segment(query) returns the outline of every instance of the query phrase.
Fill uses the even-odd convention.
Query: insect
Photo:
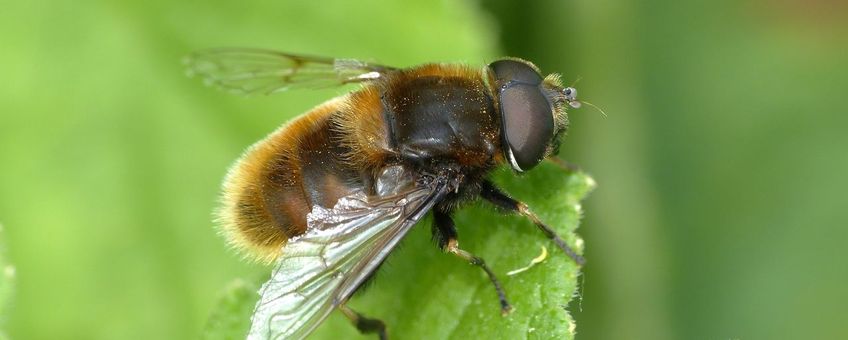
[[[334,309],[339,309],[362,333],[377,333],[381,339],[387,338],[384,322],[358,313],[344,303],[367,280],[415,223],[430,211],[434,215],[432,233],[438,247],[483,269],[492,283],[504,314],[512,310],[500,283],[483,259],[460,248],[452,215],[463,203],[480,197],[506,212],[524,215],[580,266],[585,261],[525,205],[507,195],[486,177],[494,168],[505,165],[520,173],[530,170],[543,160],[555,154],[567,126],[566,109],[580,107],[575,88],[562,86],[558,74],[543,76],[533,63],[515,58],[500,59],[478,69],[462,64],[428,64],[407,68],[396,68],[354,60],[302,56],[261,49],[213,49],[196,52],[186,59],[189,71],[224,89],[245,94],[269,94],[297,87],[317,87],[359,83],[359,89],[331,100],[292,120],[249,148],[231,168],[223,184],[223,203],[218,214],[224,233],[232,245],[257,260],[277,264],[269,281],[262,286],[248,338],[302,339],[312,332]]]

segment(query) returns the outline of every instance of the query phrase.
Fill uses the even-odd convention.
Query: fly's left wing
[[[260,299],[255,308],[248,339],[302,339],[314,330],[336,306],[345,302],[358,287],[377,267],[414,224],[424,216],[447,192],[449,179],[436,177],[424,183],[415,183],[407,169],[399,166],[385,168],[377,182],[377,195],[369,197],[360,191],[340,199],[331,210],[316,205],[307,217],[308,231],[300,237],[291,240],[283,249],[283,253],[269,281],[264,284],[260,291]]]
[[[237,94],[271,94],[293,88],[316,88],[371,81],[380,78],[395,68],[353,59],[318,57],[293,54],[271,50],[248,48],[218,48],[197,51],[187,56],[184,61],[189,75],[199,75],[208,83]]]

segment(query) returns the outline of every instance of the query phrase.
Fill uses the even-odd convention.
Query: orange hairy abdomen
[[[230,170],[223,184],[223,203],[217,214],[223,231],[230,244],[246,255],[262,262],[271,262],[277,258],[288,239],[302,234],[307,231],[306,217],[314,205],[332,207],[338,199],[357,189],[367,190],[370,174],[369,165],[381,160],[386,149],[374,150],[385,144],[378,93],[372,89],[365,88],[354,93],[331,100],[296,118],[249,148]]]

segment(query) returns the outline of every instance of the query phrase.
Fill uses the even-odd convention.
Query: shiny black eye
[[[489,67],[493,72],[498,82],[504,84],[511,82],[518,82],[533,85],[540,85],[543,79],[536,70],[527,64],[527,63],[515,60],[499,60],[490,64]]]
[[[523,62],[511,60],[500,60],[489,65],[498,83],[499,99],[505,155],[514,169],[518,171],[526,171],[535,166],[542,160],[548,145],[553,138],[554,122],[551,104],[542,91],[542,78],[535,69]]]

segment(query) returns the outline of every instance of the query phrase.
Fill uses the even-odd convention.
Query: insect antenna
[[[596,105],[591,103],[584,100],[581,100],[580,103],[588,105],[594,108],[601,113],[601,115],[605,118],[609,117],[608,116],[603,109],[602,109]]]
[[[575,80],[571,83],[569,87],[570,87],[574,88],[578,82],[582,80],[582,76],[580,76],[578,75]]]

